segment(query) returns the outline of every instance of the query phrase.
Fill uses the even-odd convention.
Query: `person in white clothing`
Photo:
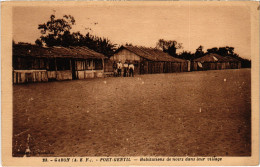
[[[124,70],[123,76],[126,77],[128,76],[128,64],[125,60],[124,66],[123,64]]]
[[[118,76],[121,76],[122,66],[122,64],[120,60],[117,64],[117,68]]]

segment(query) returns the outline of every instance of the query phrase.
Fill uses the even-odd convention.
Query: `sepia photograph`
[[[259,2],[168,2],[156,2],[87,2],[67,4],[40,3],[24,4],[13,3],[10,11],[11,15],[10,26],[9,63],[10,72],[7,76],[10,81],[10,112],[10,123],[8,129],[11,135],[10,141],[11,158],[23,159],[34,158],[42,158],[38,163],[59,162],[82,162],[78,159],[68,157],[100,157],[96,159],[84,159],[84,165],[93,161],[104,162],[148,162],[183,161],[187,162],[198,161],[217,162],[231,157],[251,158],[259,155],[258,150],[252,151],[258,144],[258,137],[253,125],[258,125],[259,105],[252,104],[252,94],[258,90],[253,88],[253,64],[258,63],[259,38],[253,34],[259,28],[258,16],[252,17],[259,13]],[[201,161],[198,157],[204,157]]]

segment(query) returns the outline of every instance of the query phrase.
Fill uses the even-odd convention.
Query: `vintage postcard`
[[[259,165],[259,2],[247,1],[149,1],[122,1],[20,2],[16,2],[2,2],[1,43],[2,79],[2,165],[7,166],[146,166],[217,165]]]

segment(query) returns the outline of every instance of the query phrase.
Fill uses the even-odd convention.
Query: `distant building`
[[[71,47],[67,48],[63,47],[41,47],[33,45],[18,45],[13,45],[13,83],[39,82],[44,82],[52,80],[64,80],[79,79],[99,77],[103,77],[104,71],[104,62],[105,56],[101,54],[89,49],[86,47]]]
[[[241,68],[241,62],[232,57],[228,56],[224,57],[214,53],[210,53],[202,57],[195,59],[191,62],[191,71],[204,70],[215,70],[232,69],[236,69]]]
[[[237,69],[241,68],[241,61],[238,60],[230,56],[225,56],[225,57],[227,60],[229,67],[228,65],[229,69]]]
[[[111,58],[110,56],[110,61],[117,62],[121,61],[123,64],[126,60],[126,62],[133,63],[135,67],[134,69],[134,73],[137,74],[143,74],[164,73],[168,73],[179,72],[188,71],[188,61],[181,59],[175,58],[164,52],[160,50],[152,48],[141,47],[131,46],[121,46],[115,53]]]

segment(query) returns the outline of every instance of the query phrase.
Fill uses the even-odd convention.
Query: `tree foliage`
[[[194,58],[194,54],[189,51],[182,51],[182,52],[178,54],[178,58],[189,60],[193,60]]]
[[[56,19],[55,15],[51,15],[50,18],[50,20],[45,23],[41,24],[38,25],[38,29],[39,29],[42,35],[41,35],[40,39],[37,39],[36,42],[37,45],[41,45],[44,43],[48,46],[55,46],[60,45],[61,41],[61,36],[62,36],[70,31],[72,27],[75,23],[75,20],[73,16],[69,15],[65,15],[60,19]]]
[[[203,46],[200,45],[196,50],[196,51],[194,55],[194,59],[201,57],[203,57],[205,54],[203,50]]]
[[[73,16],[69,15],[64,15],[62,19],[55,19],[55,15],[52,15],[51,14],[50,19],[47,23],[40,24],[38,25],[38,29],[41,30],[41,34],[46,35],[52,35],[56,38],[63,33],[71,30],[72,26],[73,25],[75,24],[75,20]]]
[[[45,23],[41,24],[39,24],[38,29],[41,30],[41,37],[35,41],[35,44],[39,46],[45,45],[49,47],[56,46],[61,46],[65,47],[74,46],[86,46],[91,49],[95,51],[103,54],[107,56],[112,56],[115,50],[115,44],[111,44],[113,43],[108,39],[103,37],[99,37],[92,35],[88,32],[85,36],[79,32],[73,32],[71,33],[72,26],[75,25],[75,20],[73,16],[69,15],[65,15],[60,19],[56,19],[55,15],[51,15],[50,20]]]
[[[169,40],[159,39],[156,45],[156,47],[161,49],[165,52],[169,54],[174,57],[178,56],[177,55],[176,53],[177,49],[181,49],[182,47],[182,43],[178,43],[177,41],[173,40]]]
[[[126,42],[125,46],[133,46],[133,44],[132,43],[128,43]]]
[[[200,57],[203,57],[205,54],[203,50],[203,46],[200,45],[196,50],[196,52],[194,53],[189,52],[191,51],[182,51],[182,52],[178,54],[178,58],[180,58],[188,60],[193,60]]]

